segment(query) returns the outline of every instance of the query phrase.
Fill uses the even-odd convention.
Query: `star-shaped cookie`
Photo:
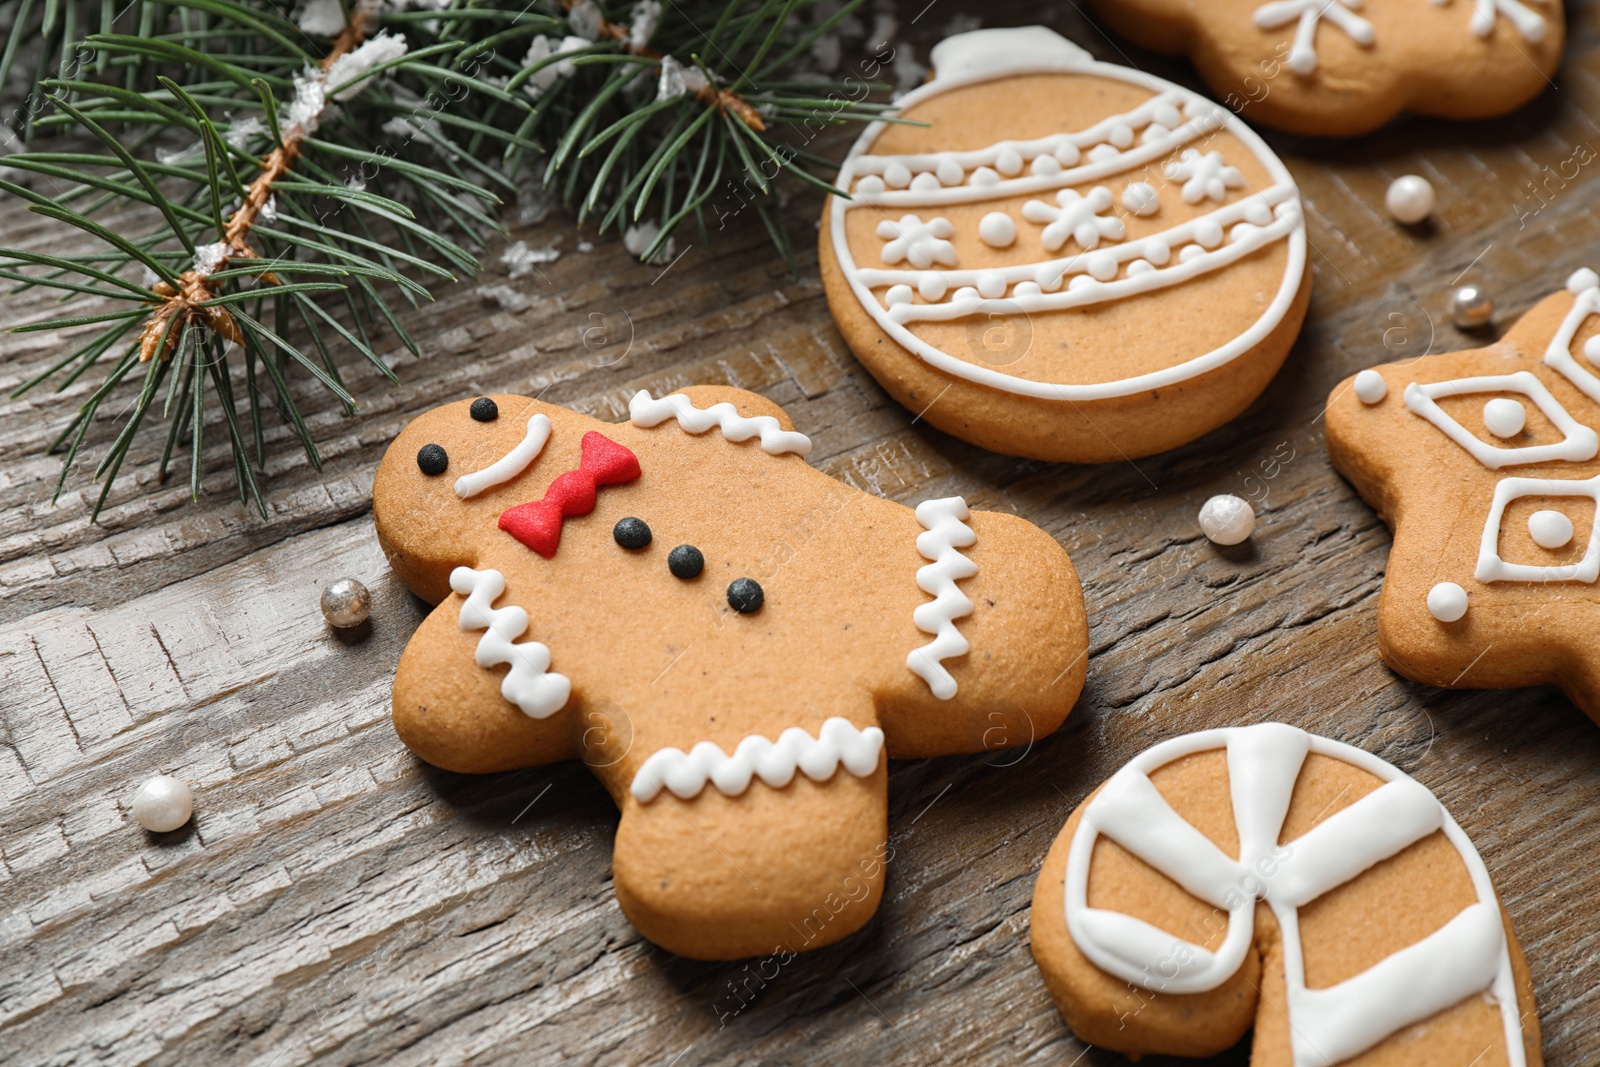
[[[1467,689],[1558,685],[1585,712],[1600,722],[1600,650],[1592,636],[1600,611],[1600,433],[1600,276],[1588,268],[1572,274],[1565,289],[1540,301],[1498,342],[1487,347],[1366,369],[1334,389],[1327,408],[1327,440],[1332,461],[1395,532],[1379,609],[1378,634],[1381,655],[1397,672],[1422,683]]]

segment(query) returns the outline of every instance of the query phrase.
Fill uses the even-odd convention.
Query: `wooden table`
[[[1247,416],[1187,448],[1136,463],[1077,469],[989,455],[911,421],[852,360],[831,321],[816,276],[811,199],[795,204],[801,275],[792,279],[750,218],[663,269],[639,265],[610,237],[585,254],[561,213],[513,236],[561,245],[563,257],[518,283],[534,300],[521,315],[486,306],[467,282],[410,317],[425,358],[394,355],[400,387],[351,365],[363,409],[351,419],[319,399],[311,424],[328,463],[317,475],[276,427],[267,523],[238,503],[221,431],[213,427],[203,499],[155,481],[163,428],[142,431],[99,526],[89,525],[89,470],[114,433],[103,416],[59,506],[48,505],[58,463],[41,452],[89,386],[4,403],[0,434],[0,1055],[6,1063],[430,1063],[444,1060],[669,1063],[1122,1063],[1115,1054],[1082,1050],[1053,1009],[1027,949],[1035,870],[1069,812],[1093,786],[1146,745],[1195,728],[1281,719],[1370,749],[1433,787],[1481,849],[1531,962],[1551,1065],[1600,1062],[1600,730],[1552,691],[1446,692],[1401,681],[1377,659],[1374,611],[1391,537],[1325,459],[1320,412],[1331,384],[1367,364],[1474,344],[1447,323],[1447,286],[1459,275],[1490,288],[1507,323],[1600,250],[1600,10],[1569,5],[1572,41],[1557,86],[1512,118],[1467,126],[1412,121],[1365,139],[1328,145],[1269,135],[1304,191],[1316,284],[1309,324],[1282,374]],[[368,517],[373,469],[387,441],[414,415],[441,400],[490,390],[523,392],[615,419],[634,389],[729,381],[782,402],[817,445],[811,461],[841,478],[901,502],[961,492],[975,507],[1015,510],[1066,544],[1084,580],[1093,633],[1088,687],[1063,731],[1019,753],[898,763],[890,774],[893,868],[878,919],[843,944],[792,961],[735,1015],[729,993],[745,965],[678,960],[639,939],[617,909],[608,879],[615,810],[581,765],[471,778],[423,766],[397,742],[388,720],[389,682],[400,650],[426,610],[387,571]],[[130,821],[126,804],[141,779],[159,770],[199,783],[193,828],[153,838]],[[319,586],[343,574],[362,578],[376,595],[370,636],[346,643],[322,625]],[[1201,501],[1223,491],[1252,498],[1262,518],[1248,546],[1220,551],[1195,526]],[[1442,206],[1426,233],[1396,227],[1380,207],[1389,180],[1413,171],[1435,182]],[[1188,69],[1109,40],[1068,5],[1056,27],[1094,51],[1195,85]],[[0,388],[11,389],[59,349],[54,334],[6,337]],[[54,231],[5,204],[4,243],[43,246]],[[938,9],[912,24],[919,1],[901,14],[920,58],[955,11]],[[3,301],[5,320],[49,314],[27,296]],[[1012,3],[991,25],[1036,18]]]

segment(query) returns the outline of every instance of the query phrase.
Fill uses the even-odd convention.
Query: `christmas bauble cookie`
[[[612,880],[622,911],[649,940],[685,956],[719,959],[801,952],[840,940],[874,915],[893,856],[888,842],[887,760],[1024,745],[1059,726],[1084,684],[1088,632],[1081,590],[1069,557],[1049,534],[1011,514],[972,510],[958,496],[924,501],[914,509],[858,490],[808,465],[809,441],[774,403],[742,390],[701,386],[658,398],[640,391],[616,424],[517,395],[452,402],[413,419],[387,451],[374,482],[374,520],[388,559],[413,592],[436,605],[400,657],[393,692],[394,727],[410,750],[434,765],[458,772],[496,772],[572,759],[584,760],[619,806]]]
[[[1495,345],[1365,369],[1335,388],[1326,406],[1327,445],[1334,464],[1395,532],[1378,607],[1377,643],[1384,660],[1402,675],[1429,684],[1470,689],[1557,685],[1592,718],[1600,722],[1600,653],[1592,636],[1600,607],[1600,274],[1583,268],[1569,276],[1566,287],[1533,306]]]
[[[1254,123],[1317,136],[1352,136],[1374,130],[1404,111],[1448,119],[1482,119],[1515,110],[1551,85],[1563,51],[1564,23],[1561,0],[1237,0],[1090,0],[1101,20],[1136,43],[1168,54],[1186,54],[1226,104]]]
[[[1242,121],[1190,91],[1130,69],[1099,63],[1048,29],[1033,27],[959,34],[934,48],[935,79],[901,100],[900,123],[873,123],[854,144],[836,182],[851,198],[830,197],[821,226],[821,269],[830,307],[848,344],[877,380],[904,406],[942,430],[994,451],[1053,461],[1102,462],[1147,455],[1183,444],[1234,418],[1266,387],[1296,338],[1310,297],[1306,245],[1298,192],[1285,167]]]
[[[1131,1055],[1216,1056],[1253,1030],[1251,1067],[1362,1065],[1539,1067],[1543,1062],[1531,977],[1486,867],[1467,835],[1426,787],[1373,754],[1280,723],[1202,731],[1168,740],[1136,756],[1077,807],[1048,853],[1034,893],[1031,922],[1032,953],[1064,1018],[1081,1040]]]

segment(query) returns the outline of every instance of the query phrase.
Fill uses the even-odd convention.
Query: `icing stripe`
[[[916,507],[916,517],[926,530],[915,539],[918,552],[931,562],[919,568],[915,579],[919,588],[936,598],[915,608],[912,620],[921,631],[935,635],[933,641],[909,653],[906,666],[925,681],[936,698],[947,701],[955,696],[959,686],[941,661],[967,653],[970,645],[954,624],[956,619],[972,614],[974,604],[956,587],[956,581],[977,574],[977,566],[959,550],[975,544],[976,534],[964,521],[970,514],[964,499],[959,496],[926,501]]]
[[[1207,731],[1173,739],[1143,752],[1116,774],[1088,805],[1070,844],[1065,877],[1065,917],[1073,941],[1099,969],[1143,988],[1188,995],[1215,989],[1237,972],[1252,941],[1258,894],[1262,892],[1280,927],[1294,1067],[1327,1067],[1359,1055],[1405,1028],[1480,992],[1489,992],[1499,1006],[1509,1067],[1526,1067],[1516,984],[1493,884],[1472,843],[1430,792],[1388,763],[1361,750],[1277,723]],[[1332,988],[1307,989],[1296,909],[1438,830],[1443,832],[1464,862],[1478,899],[1432,935]],[[1233,897],[1224,943],[1215,953],[1130,916],[1086,905],[1089,865],[1100,836],[1117,842],[1205,901]],[[1148,782],[1149,773],[1186,755],[1225,748],[1241,851],[1238,861],[1224,855],[1202,835],[1171,826],[1171,807]],[[1294,785],[1308,750],[1349,763],[1385,781],[1384,785],[1290,842],[1277,844]]]
[[[816,783],[829,780],[841,766],[854,777],[869,777],[878,767],[884,741],[883,731],[875,726],[858,728],[842,717],[829,717],[815,738],[799,727],[786,728],[775,742],[756,734],[742,739],[731,756],[713,742],[699,742],[687,753],[673,746],[653,752],[638,769],[629,788],[632,796],[641,803],[652,801],[664,788],[685,801],[699,795],[708,784],[727,797],[742,795],[756,777],[772,788],[784,788],[798,771]]]
[[[1600,312],[1600,287],[1590,282],[1590,276],[1577,271],[1571,280],[1578,283],[1575,301],[1547,348],[1543,362],[1559,372],[1593,401],[1600,403],[1600,379],[1577,362],[1572,353],[1572,343],[1580,327],[1589,316]]]
[[[1260,210],[1295,201],[1296,193],[1292,185],[1280,183],[1153,234],[1100,249],[1104,253],[1109,253],[1120,264],[1142,257],[1150,244],[1159,243],[1172,251],[1197,240],[1197,230],[1212,223],[1220,227],[1229,227],[1253,215],[1262,220]],[[1040,275],[1047,272],[1059,277],[1086,272],[1091,251],[1049,260],[979,269],[939,268],[938,273],[949,288],[976,285],[981,274],[997,276],[1009,284],[1025,281],[1038,281]],[[916,286],[924,271],[912,269],[861,268],[856,274],[864,284],[873,289],[900,283]],[[1262,222],[1270,221],[1270,214]]]
[[[635,426],[650,428],[670,419],[676,419],[682,429],[691,434],[701,434],[716,426],[728,440],[740,442],[759,436],[761,449],[773,455],[793,453],[803,457],[809,454],[813,444],[807,436],[795,431],[785,431],[777,419],[771,416],[746,417],[739,415],[736,406],[728,402],[717,403],[708,408],[699,408],[684,394],[673,394],[654,400],[646,390],[639,390],[629,402],[630,419]]]
[[[489,466],[458,478],[453,489],[459,498],[468,499],[489,488],[506,482],[522,473],[542,451],[551,433],[551,422],[545,414],[535,414],[529,420],[525,437],[511,451]]]
[[[1475,576],[1481,582],[1508,581],[1580,581],[1592,583],[1600,578],[1600,521],[1593,522],[1584,556],[1575,563],[1551,565],[1514,564],[1505,562],[1499,554],[1499,535],[1505,509],[1512,500],[1526,496],[1586,497],[1595,501],[1596,515],[1600,517],[1600,475],[1587,479],[1577,480],[1506,477],[1497,483],[1482,536]]]
[[[457,567],[451,572],[450,585],[455,592],[467,598],[460,608],[460,628],[464,631],[485,630],[476,647],[475,661],[482,669],[506,664],[511,668],[501,682],[501,695],[531,718],[543,719],[562,709],[569,699],[571,686],[568,677],[548,671],[551,660],[549,648],[536,641],[513,643],[527,631],[529,616],[525,610],[514,605],[496,609],[490,605],[505,591],[505,579],[498,570]]]
[[[1049,175],[1033,175],[1005,180],[989,185],[966,185],[926,190],[910,189],[875,192],[851,190],[852,205],[886,208],[902,208],[952,205],[1045,192],[1063,187],[1087,184],[1144,167],[1169,156],[1175,149],[1226,126],[1226,116],[1214,106],[1162,136],[1153,138],[1105,160],[1093,161]],[[850,176],[855,177],[853,161]]]
[[[1027,294],[1015,292],[1009,297],[987,300],[980,298],[955,299],[937,304],[900,304],[888,310],[889,317],[899,324],[921,321],[950,321],[991,312],[1002,315],[1063,310],[1147,294],[1215,272],[1301,229],[1299,214],[1287,208],[1267,226],[1255,227],[1219,248],[1165,268],[1153,269],[1107,282],[1099,282],[1081,274],[1082,282],[1062,292]],[[1122,246],[1104,251],[1121,259]],[[1134,245],[1132,258],[1137,257],[1140,242],[1129,242]]]
[[[952,162],[964,171],[971,171],[983,166],[995,166],[1003,152],[1015,152],[1024,164],[1041,155],[1051,154],[1066,143],[1082,150],[1109,141],[1117,127],[1126,126],[1134,130],[1149,126],[1160,115],[1182,108],[1190,99],[1183,92],[1169,90],[1151,98],[1128,112],[1110,116],[1081,131],[1055,135],[1028,141],[1002,141],[976,150],[917,154],[883,155],[863,155],[857,158],[854,172],[859,175],[882,175],[894,164],[900,164],[913,174],[938,170],[945,162]]]

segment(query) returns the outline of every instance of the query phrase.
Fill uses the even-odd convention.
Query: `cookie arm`
[[[1025,746],[1059,728],[1083,688],[1087,667],[1088,631],[1081,585],[1067,553],[1049,534],[1015,515],[974,511],[967,522],[976,538],[964,554],[976,565],[975,572],[956,585],[974,607],[971,614],[953,620],[970,651],[940,661],[957,687],[954,695],[945,700],[907,667],[894,672],[890,687],[879,692],[878,709],[892,758],[910,758]],[[928,635],[912,629],[907,615],[909,648],[927,649]],[[916,604],[933,603],[933,597],[920,593]]]
[[[396,731],[410,750],[420,758],[442,769],[467,773],[491,773],[575,758],[578,754],[570,732],[580,699],[575,693],[561,709],[538,719],[524,713],[501,693],[508,666],[479,667],[476,657],[483,631],[463,631],[459,623],[464,597],[452,594],[433,610],[409,642],[399,661],[393,692],[393,717]]]

